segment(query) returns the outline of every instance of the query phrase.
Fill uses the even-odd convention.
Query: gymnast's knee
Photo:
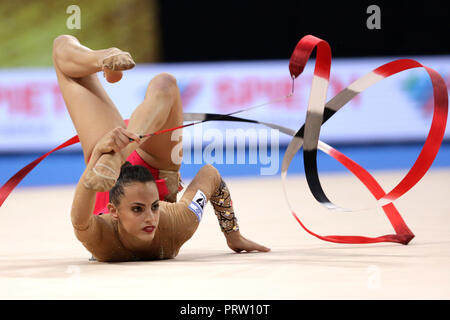
[[[67,35],[63,34],[65,35],[60,35],[55,38],[53,42],[53,57],[55,61],[59,60],[59,59],[63,58],[62,51],[62,46],[65,44],[70,41],[74,41],[74,40],[78,42],[78,39],[71,35]]]
[[[175,96],[178,92],[178,88],[176,78],[172,75],[168,73],[160,73],[153,78],[150,82],[148,86],[147,91],[146,98],[151,97],[170,97]]]

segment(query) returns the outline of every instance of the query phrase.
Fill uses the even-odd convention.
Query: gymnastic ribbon
[[[36,159],[20,170],[9,179],[0,189],[0,208],[6,199],[9,195],[14,189],[25,177],[28,173],[32,170],[43,160],[52,153],[59,150],[79,142],[78,136],[75,136],[43,155]]]
[[[322,240],[339,243],[363,244],[381,242],[395,242],[407,245],[415,236],[408,227],[392,202],[399,198],[412,188],[427,172],[435,158],[442,142],[444,136],[448,112],[448,92],[443,78],[434,70],[425,66],[414,60],[408,59],[396,60],[381,66],[352,83],[325,104],[326,94],[329,80],[331,63],[331,50],[328,42],[308,34],[299,41],[290,59],[289,70],[292,77],[297,78],[302,72],[313,50],[317,47],[316,60],[305,124],[297,132],[289,144],[283,159],[281,173],[285,196],[294,217],[306,232]],[[377,237],[351,236],[342,236],[338,235],[322,236],[311,231],[303,224],[289,202],[287,195],[285,179],[289,165],[297,151],[303,146],[303,155],[305,175],[310,189],[316,200],[331,210],[341,209],[327,198],[320,183],[317,166],[317,152],[321,125],[357,95],[375,83],[400,72],[417,67],[424,67],[432,82],[434,102],[434,110],[432,123],[428,136],[422,149],[414,164],[405,176],[390,192],[386,193],[372,176],[366,170],[337,150],[323,143],[321,150],[336,159],[354,174],[369,190],[376,199],[388,201],[382,208],[396,233]]]
[[[407,244],[415,237],[408,227],[393,203],[411,189],[420,181],[431,166],[439,150],[444,136],[448,112],[448,93],[444,80],[436,71],[423,65],[413,59],[400,59],[384,64],[355,81],[325,103],[331,68],[331,48],[327,42],[312,35],[306,35],[297,43],[289,62],[289,70],[293,81],[301,75],[314,49],[316,49],[316,60],[305,122],[297,131],[275,124],[233,116],[236,114],[266,105],[271,102],[225,114],[197,113],[184,113],[184,121],[197,121],[192,123],[159,131],[145,136],[152,136],[209,121],[233,121],[260,124],[280,131],[292,137],[282,161],[281,175],[284,194],[289,207],[294,218],[306,232],[321,240],[338,243],[355,244],[363,244],[383,242],[391,242]],[[385,192],[373,176],[359,164],[319,139],[321,126],[357,95],[381,80],[403,71],[422,66],[427,72],[432,82],[434,103],[433,117],[430,129],[423,147],[413,166],[399,183],[390,192]],[[329,200],[321,186],[317,165],[317,150],[321,150],[342,164],[357,177],[378,201],[396,233],[375,237],[344,235],[334,235],[322,236],[312,231],[305,226],[293,209],[287,194],[286,179],[288,169],[295,155],[302,147],[305,175],[310,191],[316,200],[330,210],[339,211],[345,210]],[[0,206],[19,183],[33,168],[51,153],[79,142],[78,135],[74,137],[35,160],[15,174],[0,190]],[[292,96],[293,92],[283,98]]]

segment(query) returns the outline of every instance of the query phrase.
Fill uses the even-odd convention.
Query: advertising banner
[[[228,113],[275,100],[279,101],[240,114],[237,116],[277,124],[297,131],[305,120],[314,65],[314,60],[310,61],[302,74],[295,82],[295,89],[292,97],[279,100],[290,93],[292,84],[287,61],[230,62],[137,65],[133,70],[126,71],[122,80],[114,84],[107,83],[100,72],[98,77],[124,118],[129,118],[132,112],[143,100],[149,81],[160,72],[167,72],[176,77],[182,99],[184,112]],[[406,71],[378,83],[356,97],[322,127],[321,140],[328,143],[354,143],[424,141],[430,127],[433,109],[432,85],[424,68]],[[0,152],[47,151],[76,134],[57,83],[55,72],[52,68],[0,69]],[[333,59],[327,101],[354,81],[379,66],[396,59],[391,57],[382,58]],[[211,129],[226,136],[226,130],[259,130],[265,127],[255,124],[213,121],[203,124],[201,130],[191,127],[184,130],[187,143],[194,140],[204,144],[211,136]],[[450,82],[450,56],[433,57],[409,57],[439,72],[449,86]],[[290,142],[290,137],[280,133],[278,144],[284,144]],[[449,129],[444,138],[450,138]],[[70,148],[80,149],[79,145]]]

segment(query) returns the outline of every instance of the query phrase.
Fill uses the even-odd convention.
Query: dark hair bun
[[[126,161],[121,167],[120,172],[120,176],[123,176],[125,170],[126,172],[127,168],[132,167],[132,164],[128,161]]]
[[[126,161],[121,167],[121,173],[125,168],[130,167],[133,165],[128,161]]]
[[[120,175],[116,184],[122,183],[126,184],[132,182],[141,182],[154,181],[154,178],[151,173],[148,169],[140,165],[134,165],[127,161],[121,166]]]
[[[110,191],[109,193],[110,201],[117,205],[120,203],[120,199],[124,193],[124,186],[136,182],[155,182],[154,178],[151,173],[146,167],[139,165],[132,165],[130,162],[126,161],[121,167],[120,175],[116,183]]]

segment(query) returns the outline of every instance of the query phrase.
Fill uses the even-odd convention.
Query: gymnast
[[[177,193],[182,189],[179,171],[182,154],[182,149],[178,159],[172,159],[172,150],[181,140],[173,141],[168,133],[142,138],[141,135],[179,126],[183,123],[182,105],[175,77],[165,73],[159,74],[150,81],[143,101],[134,111],[126,125],[114,104],[105,91],[96,74],[102,71],[108,83],[120,82],[124,71],[133,68],[135,64],[130,54],[117,48],[93,50],[84,46],[72,35],[60,35],[53,42],[53,62],[61,92],[82,146],[86,167],[76,187],[71,212],[71,219],[76,237],[97,261],[110,262],[167,259],[176,257],[182,245],[192,237],[200,222],[207,201],[211,202],[228,246],[235,252],[250,251],[266,252],[270,249],[245,238],[240,232],[227,186],[216,169],[210,165],[203,166],[186,189],[181,199],[177,203]]]

